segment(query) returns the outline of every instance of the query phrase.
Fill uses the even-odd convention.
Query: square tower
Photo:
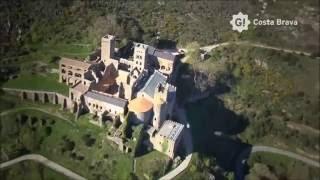
[[[110,64],[111,62],[111,60],[110,59],[114,58],[115,42],[115,36],[109,35],[105,35],[107,36],[102,37],[101,42],[101,58],[104,63],[106,66]]]
[[[147,51],[148,45],[139,43],[136,43],[134,47],[133,64],[134,67],[141,73],[147,66]]]

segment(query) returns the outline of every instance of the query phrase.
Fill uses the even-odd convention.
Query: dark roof
[[[89,97],[94,99],[102,101],[116,106],[124,108],[125,107],[127,102],[126,100],[114,97],[102,94],[96,92],[88,91],[85,95],[85,97]]]
[[[150,46],[149,46],[147,51],[149,55],[150,55],[158,57],[169,60],[174,61],[176,57],[176,56],[169,52],[163,51]]]
[[[153,98],[154,96],[155,89],[156,89],[159,83],[163,85],[165,84],[167,79],[166,76],[165,76],[161,73],[159,71],[155,71],[148,80],[145,85],[142,89],[141,91],[146,93],[148,95]]]

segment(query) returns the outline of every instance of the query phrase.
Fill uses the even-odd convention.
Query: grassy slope
[[[226,92],[221,93],[216,97],[211,96],[201,101],[187,105],[187,111],[188,119],[192,128],[194,143],[197,150],[205,144],[216,144],[218,139],[211,139],[207,142],[206,138],[216,130],[224,132],[222,126],[232,127],[238,125],[234,121],[239,121],[241,116],[249,119],[249,124],[245,130],[239,132],[243,141],[254,144],[262,144],[274,146],[298,152],[298,148],[307,151],[303,153],[306,157],[311,154],[317,155],[319,144],[318,142],[319,136],[311,132],[304,133],[293,130],[286,126],[287,121],[295,122],[313,127],[318,129],[319,123],[318,101],[319,91],[319,61],[305,56],[295,55],[264,49],[238,46],[233,46],[229,47],[216,49],[211,53],[211,58],[202,62],[198,62],[193,66],[198,70],[206,74],[217,75],[218,79],[221,83],[231,85],[231,90]],[[256,64],[255,60],[259,60],[267,64],[266,70]],[[223,112],[235,115],[230,122],[230,116],[223,116]],[[205,79],[203,83],[197,83],[206,85],[211,83],[210,79]],[[217,146],[216,150],[224,151],[222,146]],[[300,118],[303,113],[303,119]]]
[[[35,90],[52,91],[67,95],[69,91],[69,87],[66,85],[58,82],[58,76],[54,74],[50,74],[45,76],[43,75],[22,75],[16,79],[10,80],[3,85],[3,87],[9,88],[26,89],[31,90]]]
[[[102,178],[115,179],[129,179],[129,174],[132,169],[132,160],[130,156],[119,152],[116,145],[105,139],[106,129],[102,129],[88,123],[91,115],[87,115],[81,116],[78,122],[68,121],[72,123],[67,123],[59,117],[66,119],[73,120],[74,115],[66,111],[59,110],[59,106],[47,104],[36,104],[28,101],[20,102],[18,98],[13,97],[9,95],[3,96],[3,94],[0,98],[0,102],[6,102],[0,109],[3,112],[7,110],[11,112],[8,116],[4,116],[1,125],[6,128],[6,131],[0,131],[4,134],[10,133],[16,127],[14,121],[17,115],[22,113],[31,115],[39,118],[44,117],[49,122],[56,120],[52,128],[52,134],[44,139],[39,149],[34,150],[35,153],[39,153],[60,164],[86,177],[97,178],[97,175],[102,175]],[[137,158],[137,174],[142,179],[145,172],[149,177],[154,176],[158,177],[162,175],[168,161],[168,157],[158,152],[154,151],[148,154]],[[44,135],[44,127],[36,123],[36,134],[32,133],[28,126],[20,128],[21,131],[19,135],[15,135],[6,139],[1,140],[7,152],[16,152],[8,147],[14,143],[11,138],[19,139],[24,143],[31,146],[30,149],[38,144],[38,140]],[[70,156],[71,152],[66,152],[61,155],[61,148],[63,143],[62,136],[66,136],[76,143],[75,150],[76,153],[85,157],[83,161],[73,160]],[[95,144],[91,147],[85,146],[83,139],[83,134],[88,134],[96,139]],[[44,114],[29,108],[39,108],[51,114]],[[14,147],[20,147],[18,144]],[[35,139],[34,135],[38,136]]]
[[[0,176],[2,180],[24,179],[41,180],[45,179],[48,180],[57,180],[57,179],[61,180],[65,180],[69,179],[67,178],[63,175],[56,172],[35,162],[31,161],[27,161],[11,166],[9,168],[0,171]]]
[[[231,86],[231,91],[225,93],[220,96],[227,108],[235,112],[248,118],[250,123],[246,131],[242,134],[242,138],[250,143],[269,143],[274,144],[272,139],[277,136],[280,144],[286,144],[292,148],[299,148],[310,152],[317,153],[318,143],[314,145],[309,144],[318,138],[318,134],[308,133],[303,133],[287,128],[286,121],[290,121],[303,124],[318,129],[319,125],[319,106],[318,102],[319,92],[319,61],[309,57],[291,54],[283,53],[277,51],[254,48],[243,46],[233,46],[225,48],[217,49],[212,52],[212,58],[204,62],[198,64],[195,68],[202,69],[208,72],[218,72],[232,77]],[[256,61],[264,62],[264,66],[259,65]],[[223,82],[231,80],[224,78]],[[299,141],[295,142],[298,137]],[[221,64],[224,66],[222,69]]]
[[[320,174],[318,169],[313,167],[311,167],[299,161],[296,161],[286,157],[280,155],[276,155],[267,153],[255,153],[250,157],[249,161],[249,165],[252,166],[256,163],[261,163],[267,165],[272,173],[274,173],[279,177],[288,177],[288,179],[316,179],[318,178]],[[263,173],[259,175],[263,176]]]
[[[139,179],[146,179],[146,177],[152,178],[156,178],[160,177],[165,174],[166,163],[167,164],[169,160],[169,159],[167,156],[157,151],[153,151],[149,153],[140,157],[137,157],[136,160],[136,173]]]
[[[7,153],[14,152],[14,149],[8,147],[25,147],[35,153],[39,153],[52,160],[72,170],[81,175],[90,179],[95,178],[99,176],[110,179],[126,179],[129,177],[129,173],[131,169],[132,162],[130,157],[119,152],[119,151],[103,138],[104,136],[103,130],[80,119],[80,121],[76,126],[72,126],[68,123],[53,116],[34,110],[20,110],[2,118],[2,127],[6,129],[5,134],[15,132],[19,135],[7,136],[2,136],[1,142],[3,147]],[[45,134],[44,128],[40,120],[34,126],[35,130],[30,129],[30,125],[26,124],[19,129],[16,129],[17,125],[12,119],[15,119],[17,114],[24,114],[46,120],[46,127],[50,126],[52,130],[51,135],[47,136]],[[85,160],[78,160],[71,158],[71,152],[69,151],[62,153],[61,150],[63,142],[63,136],[65,136],[70,140],[75,142],[74,152],[76,153],[76,156],[83,156]],[[89,134],[96,139],[95,144],[91,147],[86,146],[82,138],[85,134]],[[20,139],[20,143],[16,144],[17,142],[12,141],[12,138]],[[108,154],[108,159],[104,158],[104,154]],[[92,165],[92,169],[88,167]]]

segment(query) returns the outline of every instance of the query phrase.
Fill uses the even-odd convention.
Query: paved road
[[[40,155],[36,154],[28,154],[30,155],[25,155],[17,158],[0,164],[0,169],[2,169],[18,163],[23,161],[30,160],[35,161],[44,165],[62,174],[63,174],[69,178],[77,180],[85,180],[85,178],[81,176],[62,166]]]
[[[179,107],[176,104],[176,112],[178,116],[179,122],[185,125],[185,130],[183,138],[183,142],[185,146],[186,150],[187,156],[180,164],[180,165],[173,170],[168,173],[159,179],[162,180],[168,180],[172,179],[184,171],[188,166],[191,161],[192,157],[193,147],[192,141],[191,130],[190,128],[186,128],[187,124],[187,120],[186,113],[184,109]]]
[[[288,53],[303,54],[309,56],[311,56],[311,53],[307,52],[300,51],[296,50],[289,49],[276,47],[272,46],[265,45],[260,43],[255,43],[247,41],[239,41],[235,42],[227,42],[211,45],[206,46],[199,48],[205,51],[209,52],[213,49],[224,46],[233,45],[231,44],[238,45],[246,45],[254,47],[258,47],[262,48],[275,50],[280,51],[286,52]]]
[[[276,154],[286,156],[290,158],[294,159],[298,161],[301,161],[311,166],[318,168],[320,168],[320,163],[316,161],[312,160],[298,154],[288,151],[272,147],[268,146],[263,146],[257,145],[245,149],[238,155],[236,163],[236,167],[234,175],[236,180],[244,180],[245,178],[245,172],[247,167],[246,162],[249,158],[251,154],[258,152],[263,152]]]
[[[301,161],[311,166],[315,167],[320,168],[320,163],[317,161],[312,160],[305,157],[301,155],[288,151],[272,147],[266,146],[253,146],[251,152],[251,154],[258,152],[265,152],[277,154],[282,155],[295,159],[299,161]]]

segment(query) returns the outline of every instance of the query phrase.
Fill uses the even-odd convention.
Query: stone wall
[[[2,88],[4,92],[20,97],[22,101],[23,100],[30,100],[35,102],[48,103],[57,104],[61,105],[61,109],[68,109],[72,111],[70,112],[76,112],[78,104],[77,103],[72,101],[69,97],[66,96],[55,92],[45,91],[30,90],[22,89],[6,88]]]

